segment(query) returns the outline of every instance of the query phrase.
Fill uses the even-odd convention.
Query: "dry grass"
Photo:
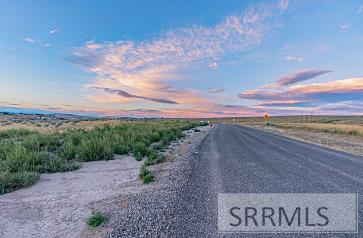
[[[274,126],[286,129],[307,130],[307,131],[318,132],[330,133],[347,135],[362,136],[363,136],[363,126],[359,125],[342,124],[338,124],[316,123],[276,123],[272,125]]]
[[[335,124],[340,124],[359,125],[363,126],[363,116],[328,116],[321,115],[317,116],[312,116],[312,123]],[[234,118],[234,123],[237,124],[258,125],[262,125],[267,121],[261,116],[259,117],[238,117]],[[301,115],[295,116],[271,116],[268,121],[274,124],[277,123],[301,123]],[[207,118],[203,119],[197,119],[202,120],[209,121],[212,123],[225,123],[229,124],[233,123],[233,118]],[[305,123],[305,118],[303,115],[303,123]],[[308,122],[310,122],[310,116],[308,116]]]
[[[212,123],[240,124],[244,125],[259,126],[265,125],[267,121],[271,125],[276,127],[285,129],[302,130],[314,132],[334,133],[335,134],[358,136],[363,136],[363,116],[326,116],[322,115],[318,116],[307,117],[298,115],[296,116],[271,116],[269,120],[264,120],[263,116],[259,117],[251,117],[229,118],[223,118],[201,119],[202,120],[210,121]]]
[[[88,130],[92,129],[96,127],[107,125],[114,125],[118,122],[115,120],[101,120],[89,121],[83,120],[85,121],[60,121],[57,123],[52,124],[47,122],[41,122],[34,124],[25,124],[17,122],[14,122],[8,125],[6,125],[0,126],[0,131],[4,130],[13,129],[24,129],[33,131],[44,132],[61,132],[68,129],[79,129],[77,128]]]

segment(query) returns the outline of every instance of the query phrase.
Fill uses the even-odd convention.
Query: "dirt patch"
[[[260,129],[269,132],[281,135],[295,139],[320,145],[337,150],[361,156],[363,156],[363,137],[359,136],[350,136],[338,134],[306,131],[302,130],[286,129],[277,128],[272,126],[260,126],[254,125],[253,128]]]
[[[111,201],[111,198],[124,194],[128,194],[136,192],[141,183],[138,179],[138,173],[142,163],[137,161],[132,156],[115,156],[115,160],[105,161],[97,161],[84,163],[83,167],[78,170],[64,173],[46,174],[42,174],[39,181],[33,186],[0,196],[0,237],[8,238],[29,237],[35,237],[39,238],[46,237],[79,237],[82,230],[87,228],[85,221],[90,215],[92,210],[99,208],[99,203],[105,204],[105,201]]]

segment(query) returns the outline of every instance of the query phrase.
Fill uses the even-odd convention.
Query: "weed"
[[[106,222],[108,218],[107,217],[107,216],[99,211],[92,211],[92,214],[90,218],[88,218],[87,223],[89,226],[93,227],[97,227]]]
[[[150,183],[155,181],[155,179],[153,175],[151,173],[147,168],[145,165],[143,165],[140,170],[139,174],[139,178],[146,184]]]
[[[153,165],[161,163],[165,161],[165,157],[161,155],[154,151],[152,151],[144,163],[147,166]]]

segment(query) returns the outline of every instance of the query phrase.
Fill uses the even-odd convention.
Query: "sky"
[[[20,1],[0,0],[0,110],[34,112],[67,113],[104,116],[161,117],[238,117],[242,116],[320,114],[328,115],[363,115],[363,1],[304,0],[247,1],[233,0],[169,1],[165,0],[143,1],[138,0],[128,1]]]

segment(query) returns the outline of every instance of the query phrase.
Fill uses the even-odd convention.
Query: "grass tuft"
[[[17,189],[27,187],[32,185],[38,180],[39,176],[39,174],[35,172],[28,172],[28,171],[12,173],[8,172],[1,172],[0,170],[0,194],[2,194],[13,191]]]
[[[139,177],[145,184],[147,184],[155,181],[155,178],[154,177],[145,165],[143,165],[140,170]]]
[[[104,223],[108,220],[107,216],[99,211],[92,211],[92,214],[90,218],[88,218],[87,223],[89,226],[93,227],[97,227]]]

